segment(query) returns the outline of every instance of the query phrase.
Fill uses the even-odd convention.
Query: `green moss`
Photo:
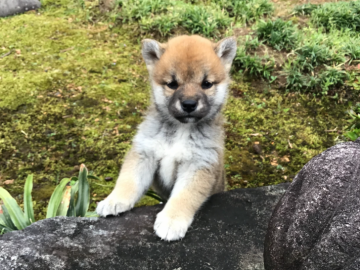
[[[235,81],[232,86],[232,92],[234,96],[230,96],[225,113],[227,120],[226,130],[227,134],[226,145],[227,152],[225,163],[229,183],[231,188],[240,187],[255,187],[261,185],[269,185],[291,180],[307,161],[334,144],[338,136],[337,132],[327,132],[335,128],[341,130],[345,124],[343,120],[347,106],[329,102],[312,100],[307,96],[292,94],[285,95],[273,90],[266,93],[257,93],[245,84]]]

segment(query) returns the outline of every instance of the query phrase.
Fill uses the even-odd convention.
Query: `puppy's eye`
[[[213,85],[214,84],[208,81],[203,81],[201,86],[203,90],[204,89],[208,89],[212,87]]]
[[[171,89],[176,90],[178,88],[178,84],[176,80],[173,80],[173,81],[167,84],[166,83],[167,87],[169,87]]]

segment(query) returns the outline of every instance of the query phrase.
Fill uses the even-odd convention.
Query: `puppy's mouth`
[[[201,118],[196,117],[191,115],[186,115],[182,116],[179,116],[175,118],[182,123],[194,123],[200,120]]]

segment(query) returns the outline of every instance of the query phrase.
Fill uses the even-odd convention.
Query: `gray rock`
[[[193,224],[183,240],[176,242],[165,242],[156,237],[153,231],[153,225],[157,213],[162,209],[162,205],[136,208],[118,217],[105,218],[67,218],[61,217],[40,221],[19,232],[12,232],[0,237],[0,269],[68,269],[125,270],[137,269],[185,270],[220,269],[263,270],[263,241],[270,216],[273,208],[289,184],[280,185],[253,189],[240,189],[213,195],[198,213]]]
[[[0,0],[0,17],[4,17],[9,16],[16,14],[25,12],[30,10],[34,10],[40,8],[41,4],[38,0]]]
[[[307,163],[295,178],[289,188],[276,207],[272,216],[266,238],[264,258],[266,270],[296,270],[300,269],[333,270],[337,269],[350,270],[360,270],[360,138],[355,142],[343,143],[330,148]]]

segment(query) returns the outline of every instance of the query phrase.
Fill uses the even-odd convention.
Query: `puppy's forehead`
[[[166,49],[156,66],[155,77],[163,80],[170,76],[174,76],[181,82],[198,81],[202,81],[205,75],[209,80],[216,81],[220,81],[224,80],[226,75],[220,59],[216,54],[214,49],[215,45],[210,41],[199,36],[181,36],[169,40],[169,41],[166,45]]]

